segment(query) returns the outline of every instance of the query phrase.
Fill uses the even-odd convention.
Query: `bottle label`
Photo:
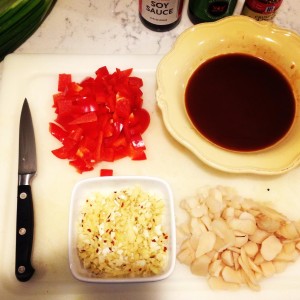
[[[237,0],[210,0],[196,1],[190,0],[189,5],[189,11],[203,22],[214,21],[233,14],[235,8],[237,3]]]
[[[275,17],[277,10],[280,6],[282,2],[282,0],[246,0],[246,4],[243,9],[242,14],[250,17],[253,18],[258,21],[269,21],[273,19]]]
[[[181,17],[182,9],[182,0],[159,0],[155,1],[143,0],[139,0],[139,12],[144,19],[153,24],[158,25],[166,25],[171,24],[177,21]]]
[[[261,14],[272,14],[279,8],[282,3],[283,0],[246,0],[246,6],[252,10]]]

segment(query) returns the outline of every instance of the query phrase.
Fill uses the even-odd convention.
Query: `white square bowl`
[[[83,281],[97,283],[115,283],[138,282],[146,282],[162,280],[168,277],[174,269],[176,257],[176,236],[173,197],[171,189],[167,182],[158,178],[143,176],[112,176],[110,177],[97,177],[80,181],[74,186],[71,197],[71,201],[69,217],[69,263],[72,274],[76,279]],[[165,203],[165,214],[163,217],[165,230],[168,234],[168,253],[166,269],[160,274],[147,277],[134,277],[112,278],[100,278],[96,277],[90,272],[83,268],[77,253],[77,243],[78,229],[82,207],[87,197],[93,193],[108,194],[123,189],[132,188],[138,186],[144,191],[150,194],[154,194],[161,198]]]

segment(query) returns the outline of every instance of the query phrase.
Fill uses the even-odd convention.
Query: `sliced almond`
[[[256,220],[254,216],[250,213],[245,211],[244,211],[240,214],[239,219],[244,220],[250,220],[254,222],[256,222]]]
[[[275,235],[271,235],[263,241],[261,247],[260,252],[262,256],[266,261],[270,261],[274,259],[281,251],[283,246],[282,245],[280,241]]]
[[[211,225],[213,230],[217,236],[218,236],[222,239],[223,239],[227,247],[233,246],[235,242],[235,237],[233,231],[229,228],[228,224],[224,220],[219,218],[212,221]]]
[[[295,251],[291,253],[286,253],[284,250],[282,251],[276,256],[276,260],[278,261],[291,262],[295,261],[299,256],[299,253],[296,249]]]
[[[234,218],[235,216],[234,211],[236,210],[232,207],[227,207],[223,210],[222,215],[222,219],[227,220]]]
[[[267,217],[271,219],[275,220],[279,222],[284,222],[288,221],[288,220],[284,215],[270,207],[266,205],[260,205],[259,208],[260,212]]]
[[[212,225],[211,227],[212,219],[208,216],[210,215],[205,215],[201,217],[201,220],[202,222],[206,227],[208,231],[212,230]]]
[[[295,252],[296,248],[296,246],[294,242],[286,242],[288,243],[283,243],[283,247],[282,249],[285,253],[289,254],[293,254],[291,253]]]
[[[249,240],[255,242],[257,244],[261,244],[267,237],[271,235],[272,234],[268,232],[260,229],[258,229],[251,235],[249,235]]]
[[[276,232],[280,227],[281,224],[279,220],[275,219],[273,219],[270,217],[263,214],[259,214],[256,218],[257,227],[262,230],[267,232],[272,233]]]
[[[234,230],[239,231],[245,234],[252,235],[254,234],[257,228],[256,223],[251,220],[245,220],[234,218],[228,222],[230,228],[231,228]]]
[[[238,263],[239,254],[235,252],[232,252],[233,259],[234,265],[234,269],[237,270],[241,268],[239,262]]]
[[[216,241],[214,246],[214,250],[218,251],[219,252],[223,252],[226,248],[227,250],[228,245],[225,241],[225,240],[221,238],[217,235],[216,236]]]
[[[221,213],[224,208],[224,204],[222,200],[222,194],[219,190],[215,189],[216,190],[210,190],[209,196],[208,196],[206,200],[206,204],[210,212],[214,214],[218,214],[221,215]]]
[[[203,223],[200,219],[193,217],[192,217],[190,221],[190,233],[192,234],[199,235],[199,233],[204,232],[208,231],[207,230],[206,226]]]
[[[222,270],[224,267],[225,266],[222,260],[219,259],[214,261],[209,265],[208,272],[209,275],[214,276],[216,277],[220,275]]]
[[[206,255],[201,255],[203,256],[198,257],[192,262],[190,267],[193,274],[201,276],[206,276],[208,272],[209,265],[211,261],[211,259],[210,257]]]
[[[196,251],[199,243],[199,234],[194,233],[194,235],[193,233],[189,240],[190,242],[190,246],[191,244],[192,250],[193,248],[195,252]]]
[[[199,205],[195,207],[191,210],[191,216],[196,217],[198,218],[203,216],[207,214],[208,210],[207,206],[203,204],[201,205]]]
[[[240,285],[236,283],[229,282],[223,281],[225,280],[221,277],[211,277],[208,279],[208,283],[211,289],[216,290],[235,290],[239,289]]]
[[[296,227],[294,222],[288,222],[290,223],[285,223],[282,225],[280,227],[276,232],[276,234],[286,239],[294,240],[295,239],[299,237],[299,234]]]
[[[199,236],[199,240],[196,252],[195,254],[196,258],[197,258],[213,250],[216,240],[216,236],[214,232],[208,231],[209,232],[204,232]]]
[[[253,271],[250,267],[247,261],[243,260],[241,256],[240,255],[238,259],[238,260],[241,267],[245,274],[247,279],[246,282],[250,282],[255,285],[257,284],[255,276]]]
[[[199,201],[197,197],[190,197],[188,198],[187,198],[182,201],[181,200],[180,207],[188,211],[189,212],[199,205]]]
[[[227,282],[230,282],[240,284],[243,282],[243,278],[242,278],[240,270],[235,270],[227,266],[225,266],[222,271],[222,275],[223,279]]]
[[[283,272],[286,268],[288,264],[287,262],[274,260],[273,263],[274,266],[277,273]]]
[[[232,252],[228,250],[227,250],[223,252],[222,251],[221,258],[222,260],[225,265],[230,267],[234,267],[234,261]]]
[[[241,271],[241,275],[244,281],[248,286],[250,288],[255,291],[260,291],[260,287],[258,283],[257,284],[257,280],[261,277],[254,275],[255,279],[255,283],[252,282],[249,278],[246,273],[242,268]]]
[[[274,275],[276,271],[276,270],[272,262],[270,261],[266,261],[268,262],[265,262],[260,265],[262,272],[265,277],[270,277]]]
[[[258,252],[259,250],[258,246],[255,242],[251,241],[249,241],[242,247],[244,248],[246,253],[249,257],[254,258]]]
[[[177,254],[177,260],[178,258],[179,262],[184,264],[189,265],[192,263],[195,258],[195,252],[192,250],[188,248],[186,248],[182,250]]]
[[[245,235],[241,236],[236,236],[235,241],[235,242],[234,246],[238,248],[240,248],[244,246],[248,241],[248,235]]]
[[[248,263],[251,269],[256,273],[262,273],[260,266],[256,265],[252,259],[248,257]]]
[[[259,266],[264,262],[265,262],[265,260],[261,254],[262,253],[258,252],[254,259],[254,263]]]

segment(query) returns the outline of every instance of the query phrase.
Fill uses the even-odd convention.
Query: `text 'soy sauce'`
[[[200,65],[190,78],[186,88],[185,97],[185,104],[187,113],[194,126],[206,139],[223,148],[235,151],[255,151],[264,149],[275,144],[285,136],[293,124],[296,111],[296,105],[292,89],[289,83],[282,73],[273,66],[262,59],[246,54],[225,54],[210,59]]]

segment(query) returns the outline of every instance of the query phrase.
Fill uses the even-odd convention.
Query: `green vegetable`
[[[20,46],[27,38],[31,36],[40,25],[51,10],[56,1],[57,0],[1,0],[0,9],[0,61],[3,60],[6,55],[12,52]]]

